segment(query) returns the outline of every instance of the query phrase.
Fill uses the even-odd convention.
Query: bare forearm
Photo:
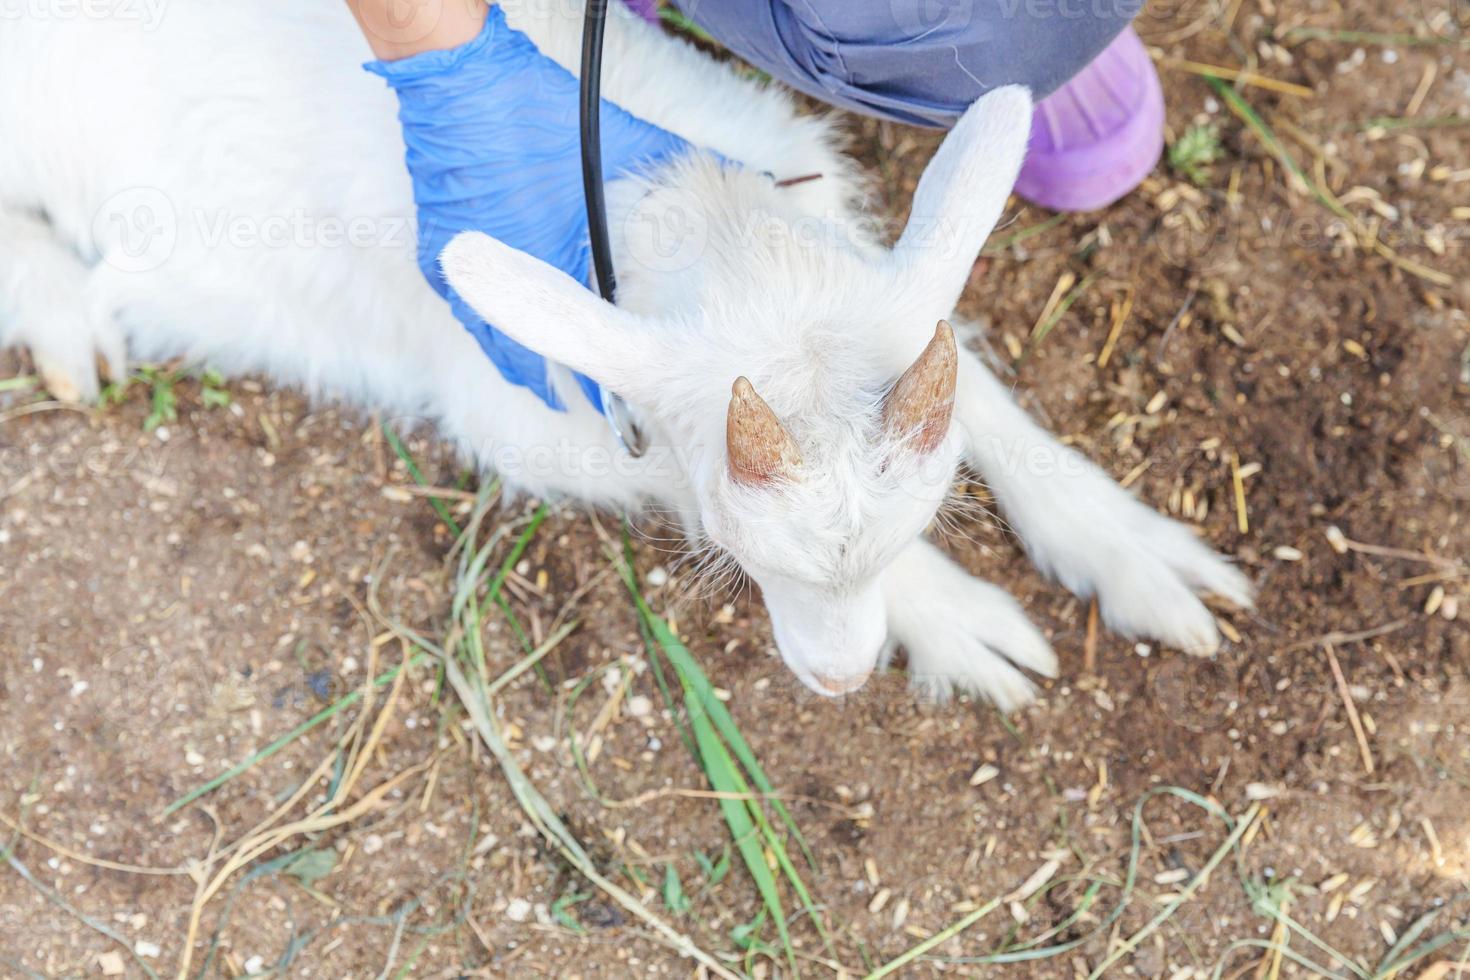
[[[452,48],[465,43],[477,36],[483,27],[489,3],[485,0],[346,0],[375,55],[382,60],[395,60],[428,51]]]

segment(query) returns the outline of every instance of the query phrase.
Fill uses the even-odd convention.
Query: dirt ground
[[[1220,611],[1232,640],[1208,661],[1088,629],[1089,607],[1039,576],[998,523],[970,521],[944,542],[971,570],[1014,591],[1053,639],[1063,666],[1036,706],[1006,720],[980,704],[920,705],[894,673],[841,703],[810,698],[779,663],[760,604],[745,594],[695,598],[674,553],[640,537],[634,548],[654,609],[675,619],[808,837],[817,865],[805,875],[835,930],[828,950],[805,918],[792,921],[805,975],[863,974],[999,896],[999,906],[904,970],[908,975],[1086,976],[1126,939],[1145,932],[1107,971],[1147,977],[1318,975],[1297,954],[1346,976],[1371,976],[1401,936],[1438,909],[1420,939],[1470,925],[1470,577],[1470,360],[1467,133],[1470,86],[1463,5],[1178,0],[1146,10],[1138,28],[1163,57],[1171,139],[1214,119],[1224,150],[1198,188],[1163,163],[1142,189],[1107,211],[1058,221],[1019,202],[976,271],[962,310],[985,320],[1027,406],[1156,506],[1197,524],[1259,584],[1256,612]],[[178,384],[178,419],[146,432],[147,386],[100,412],[58,409],[28,389],[0,395],[0,834],[0,976],[168,975],[177,971],[197,888],[190,863],[246,832],[287,799],[362,713],[352,704],[216,790],[165,816],[167,804],[249,757],[404,656],[362,608],[375,581],[384,607],[428,636],[441,634],[451,599],[450,538],[371,419],[247,379],[228,382],[229,406],[209,407],[197,380]],[[260,854],[204,904],[190,972],[214,977],[275,970],[289,976],[681,976],[696,970],[546,849],[427,662],[413,667],[361,784],[408,775],[354,819]],[[761,899],[739,860],[713,882],[695,853],[717,863],[730,837],[700,771],[663,708],[630,605],[589,516],[553,510],[506,586],[534,643],[569,616],[580,624],[546,661],[550,688],[528,675],[504,694],[502,722],[527,773],[603,868],[706,950],[739,955],[732,931],[755,918]],[[1369,253],[1184,62],[1247,67],[1310,92],[1239,88],[1296,160],[1400,258]],[[855,150],[881,175],[881,208],[899,219],[935,136],[854,120]],[[1415,962],[1401,976],[1468,977],[1464,937]],[[408,442],[430,484],[454,485],[458,463],[424,434]],[[1076,947],[1007,966],[966,962],[1035,936]],[[1225,824],[1167,786],[1207,797],[1238,821],[1254,805],[1263,813],[1231,852]],[[1028,340],[1063,276],[1087,286],[1039,343]],[[1136,879],[1119,919],[1097,934],[1123,895],[1136,809],[1144,801]],[[520,656],[499,620],[486,627],[490,659],[503,670]],[[755,953],[728,964],[758,976],[786,975],[784,961]],[[585,782],[571,756],[571,731],[598,738]],[[663,881],[673,865],[690,907],[667,908]],[[635,672],[610,711],[609,664]],[[1267,907],[1279,908],[1333,951],[1279,926]],[[0,354],[0,378],[30,374],[23,354]],[[529,504],[493,515],[519,527]]]

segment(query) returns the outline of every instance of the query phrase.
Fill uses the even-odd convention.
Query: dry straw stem
[[[180,876],[194,873],[195,865],[183,865],[171,868],[143,866],[97,858],[81,853],[31,830],[6,814],[0,812],[0,821],[17,833],[65,858],[80,864],[123,873],[147,876]]]
[[[1366,734],[1347,682],[1331,643],[1324,643],[1323,647],[1326,655],[1350,723],[1359,747],[1361,757],[1367,774],[1372,776],[1375,771],[1374,761]]]
[[[1090,974],[1088,980],[1096,980],[1104,974],[1108,968],[1130,952],[1174,915],[1184,904],[1193,899],[1198,890],[1207,882],[1211,874],[1255,823],[1261,812],[1261,804],[1253,803],[1228,837],[1199,871],[1171,902],[1142,928],[1117,946]]]
[[[454,624],[442,648],[383,613],[376,594],[377,584],[385,579],[386,559],[368,592],[367,607],[376,620],[408,644],[436,655],[444,667],[445,674],[482,742],[498,762],[520,806],[542,837],[573,867],[620,906],[650,927],[659,939],[681,954],[693,959],[710,972],[727,980],[741,980],[718,960],[653,913],[644,903],[598,871],[594,862],[518,764],[495,723],[491,695],[522,674],[559,644],[576,624],[567,624],[496,680],[486,684],[483,678],[469,679],[460,667],[459,644],[466,635],[460,623]],[[458,605],[461,616],[475,608],[472,600]],[[485,507],[483,503],[469,528],[473,534]],[[465,566],[478,579],[475,563],[470,562]]]
[[[1447,274],[1401,256],[1377,237],[1377,233],[1366,225],[1344,205],[1320,177],[1307,174],[1251,105],[1234,89],[1217,76],[1205,72],[1204,79],[1234,113],[1281,164],[1299,187],[1307,189],[1320,204],[1343,221],[1361,244],[1375,252],[1403,271],[1437,285],[1445,287],[1454,285],[1455,280]]]
[[[23,417],[44,412],[58,410],[74,411],[90,416],[95,416],[95,410],[89,406],[55,400],[50,400],[26,404],[0,412],[0,425]]]
[[[1121,299],[1115,298],[1111,305],[1111,323],[1109,333],[1098,356],[1097,363],[1098,368],[1105,368],[1111,357],[1132,309],[1135,292],[1134,287],[1130,285]]]
[[[1096,673],[1098,640],[1098,602],[1094,596],[1089,602],[1086,630],[1084,641],[1083,672],[1087,674]]]
[[[694,959],[715,975],[732,980],[740,979],[687,936],[679,932],[655,915],[638,899],[599,872],[590,858],[521,769],[501,737],[498,727],[492,720],[492,705],[484,693],[476,690],[462,672],[455,657],[449,651],[440,651],[447,678],[469,714],[470,719],[483,743],[499,763],[518,801],[533,824],[551,846],[585,877],[621,906],[650,927],[680,954]]]
[[[1294,643],[1281,649],[1285,653],[1321,645],[1345,645],[1372,639],[1395,632],[1409,625],[1411,619],[1405,618],[1383,625],[1359,631],[1351,632],[1334,631]]]
[[[657,800],[673,797],[682,798],[763,802],[768,801],[799,802],[831,809],[851,819],[857,816],[861,811],[857,808],[835,801],[791,793],[740,792],[673,787],[666,786],[644,792],[624,800],[599,798],[599,803],[607,809],[636,808]]]
[[[1154,55],[1155,59],[1160,66],[1208,77],[1215,77],[1235,82],[1240,85],[1257,87],[1300,98],[1314,98],[1315,92],[1308,87],[1263,76],[1248,70],[1235,69],[1166,56]]]
[[[1245,535],[1250,531],[1244,483],[1244,479],[1239,460],[1238,454],[1231,452],[1230,459],[1231,478],[1236,508],[1237,527],[1240,534]]]
[[[363,740],[362,733],[372,705],[368,703],[339,744],[339,752],[350,744],[343,778],[330,798],[302,819],[276,827],[271,826],[304,798],[330,770],[338,753],[329,753],[289,799],[256,827],[223,850],[213,847],[201,866],[177,975],[180,980],[187,977],[204,907],[233,874],[259,857],[297,836],[318,833],[352,822],[376,808],[395,789],[414,776],[430,767],[435,757],[423,761],[391,777],[370,790],[345,809],[337,809],[352,792],[376,750],[397,703],[406,670],[401,669],[369,734]],[[227,856],[224,865],[211,878],[206,878],[205,870]],[[404,644],[405,666],[411,649]]]
[[[893,960],[868,974],[863,980],[877,980],[903,968],[911,962],[966,929],[998,908],[1004,900],[1004,896],[997,896],[974,910],[948,927],[915,946]]]

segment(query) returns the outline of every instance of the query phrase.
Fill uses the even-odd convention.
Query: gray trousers
[[[1066,82],[1102,51],[1136,16],[1145,0],[674,0],[681,10],[730,50],[789,85],[818,99],[844,108],[910,124],[948,127],[964,109],[991,88],[1007,84],[1025,84],[1039,100]]]

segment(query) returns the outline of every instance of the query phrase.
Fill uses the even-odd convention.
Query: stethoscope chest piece
[[[603,413],[625,451],[633,458],[641,458],[648,448],[648,437],[643,427],[637,423],[629,406],[623,398],[603,388],[601,397]]]

